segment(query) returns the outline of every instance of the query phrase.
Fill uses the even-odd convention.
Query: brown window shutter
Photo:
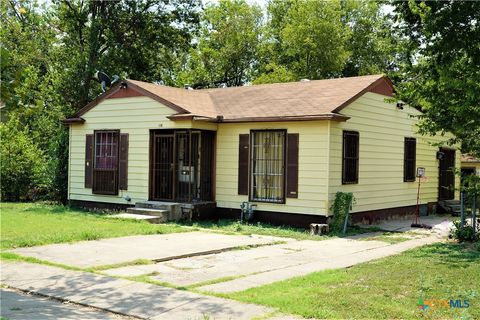
[[[238,195],[248,195],[249,168],[249,134],[239,134],[239,146],[238,169]]]
[[[127,190],[128,188],[128,152],[129,140],[128,142],[129,137],[128,133],[121,133],[120,135],[120,139],[119,162],[119,189],[123,190]]]
[[[86,137],[85,161],[85,170],[84,187],[87,188],[92,188],[93,182],[93,145],[94,135],[92,134],[87,134]]]
[[[299,134],[288,134],[287,139],[287,159],[286,182],[286,198],[298,198],[298,168],[299,138]]]

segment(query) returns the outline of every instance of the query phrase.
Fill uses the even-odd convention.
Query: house
[[[427,138],[416,135],[416,109],[385,100],[393,96],[392,82],[381,74],[357,77],[226,88],[194,90],[175,88],[132,80],[125,80],[105,92],[65,121],[70,130],[68,197],[72,204],[89,207],[123,208],[148,200],[198,205],[198,218],[238,216],[242,202],[254,203],[256,218],[269,222],[304,226],[314,222],[325,223],[337,191],[353,192],[356,199],[354,221],[370,220],[414,213],[417,195],[416,168],[421,166],[427,170],[421,186],[421,203],[433,210],[436,201],[455,198],[455,193],[451,187],[459,182],[449,168],[460,166],[460,154],[454,149],[436,147],[430,143],[441,142],[444,136]]]
[[[462,154],[461,157],[461,168],[462,176],[470,174],[475,174],[480,177],[480,159],[474,157],[473,155],[469,154]]]

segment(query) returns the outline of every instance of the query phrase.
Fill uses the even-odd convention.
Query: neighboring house
[[[70,126],[70,149],[68,197],[73,204],[94,207],[126,207],[145,200],[170,201],[207,205],[200,215],[206,218],[208,213],[221,217],[238,215],[241,203],[247,201],[256,204],[256,217],[275,223],[299,225],[325,221],[337,191],[353,192],[356,198],[354,221],[414,213],[417,195],[416,167],[426,167],[426,178],[421,187],[421,203],[433,206],[438,200],[454,198],[453,184],[458,183],[450,167],[460,167],[460,154],[453,149],[436,147],[416,134],[416,120],[411,116],[420,114],[416,109],[385,101],[393,95],[392,81],[382,75],[214,89],[186,90],[126,79],[100,96],[64,122]],[[431,142],[440,142],[443,137],[433,137]]]
[[[475,174],[479,176],[480,176],[480,159],[476,158],[472,155],[468,154],[462,154],[461,159],[461,169],[462,175]]]

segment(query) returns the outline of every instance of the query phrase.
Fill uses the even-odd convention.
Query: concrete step
[[[157,209],[169,210],[169,209],[177,207],[177,206],[180,207],[180,203],[170,202],[150,201],[145,201],[143,202],[139,202],[135,203],[135,207],[138,208]]]
[[[150,223],[156,224],[161,223],[162,218],[158,216],[140,214],[124,213],[120,213],[122,214],[118,214],[107,216],[110,218],[116,218],[129,219],[146,221]]]
[[[461,207],[461,205],[447,205],[446,208],[447,206],[450,210],[455,211],[460,211]]]
[[[158,210],[164,210],[168,212],[167,219],[169,221],[176,221],[182,218],[182,211],[180,203],[171,202],[151,201],[145,201],[143,202],[139,202],[135,203],[135,209]]]
[[[127,211],[128,214],[144,215],[151,216],[155,216],[160,218],[162,223],[168,220],[169,215],[169,211],[167,210],[154,209],[140,208],[128,208]]]
[[[443,200],[438,202],[440,203],[447,206],[456,205],[460,205],[460,201],[458,200]]]

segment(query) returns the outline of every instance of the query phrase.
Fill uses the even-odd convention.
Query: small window
[[[404,182],[411,182],[415,181],[416,177],[416,150],[416,138],[405,138],[404,141]]]
[[[118,194],[118,159],[119,151],[118,147],[119,139],[119,131],[95,131],[95,144],[93,182],[92,192],[98,194],[105,194],[114,195]]]
[[[269,130],[265,131],[251,131],[251,185],[250,200],[255,201],[277,203],[285,203],[285,197],[284,189],[285,181],[285,150],[286,132],[283,130]]]
[[[352,131],[343,131],[343,140],[342,175],[342,184],[354,184],[358,183],[359,159],[359,133]]]

